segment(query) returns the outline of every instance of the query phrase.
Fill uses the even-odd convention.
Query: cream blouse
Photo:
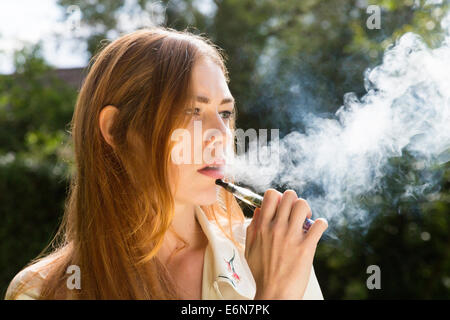
[[[203,210],[197,205],[195,211],[196,218],[207,237],[209,242],[206,249],[204,259],[202,285],[202,300],[253,300],[256,292],[256,284],[244,255],[234,244],[231,240],[226,237],[215,222],[208,220]],[[10,300],[15,287],[25,279],[29,279],[30,272],[33,276],[33,287],[17,297],[18,300],[31,300],[38,299],[39,295],[39,282],[45,279],[46,274],[42,272],[38,274],[34,269],[38,264],[27,267],[18,273],[13,279],[8,287],[5,299]],[[323,300],[323,296],[313,268],[312,267],[309,281],[304,296],[304,300]],[[251,222],[251,218],[246,218],[244,223],[235,223],[232,228],[234,238],[245,247],[246,229]],[[219,218],[219,222],[223,220],[225,226],[226,221]]]
[[[209,221],[204,212],[198,205],[196,208],[196,217],[204,232],[208,238],[209,242],[205,253],[203,270],[202,295],[202,300],[253,300],[256,292],[256,284],[250,269],[243,253],[235,246],[233,242],[224,235],[215,222]],[[323,296],[312,266],[308,284],[303,298],[306,300],[324,300]],[[251,221],[251,218],[246,218],[243,224],[237,223],[232,227],[233,235],[236,240],[245,248],[246,230]]]

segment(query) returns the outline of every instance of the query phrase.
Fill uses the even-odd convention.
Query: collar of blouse
[[[196,206],[195,214],[197,219],[209,242],[205,252],[203,272],[202,299],[253,299],[256,291],[256,284],[243,252],[238,249],[231,240],[226,237],[217,225],[215,221],[210,221],[200,206]],[[246,228],[252,219],[246,218],[245,223],[235,223],[232,228],[234,238],[245,247]],[[224,227],[228,221],[224,218],[218,217],[219,222]]]

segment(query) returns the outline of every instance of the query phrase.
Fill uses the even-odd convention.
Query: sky
[[[64,19],[64,10],[57,5],[57,0],[0,0],[0,73],[10,73],[14,72],[13,63],[13,51],[23,47],[24,43],[35,43],[42,39],[44,57],[48,64],[58,68],[83,67],[88,64],[88,57],[86,45],[80,45],[80,41],[75,40],[75,36],[85,36],[88,30],[81,28],[73,28],[81,17],[81,12],[76,12],[76,6],[67,19]],[[143,26],[149,26],[163,23],[165,10],[160,1],[149,2],[145,10],[138,10],[137,0],[125,0],[125,4],[122,10],[117,13],[117,28],[119,32],[129,32]],[[216,10],[212,0],[196,0],[195,3],[204,14],[211,14]],[[115,37],[119,34],[108,34],[108,37]]]
[[[13,66],[13,50],[22,48],[25,42],[35,43],[43,39],[43,53],[46,60],[50,65],[61,68],[78,67],[84,67],[87,63],[87,56],[85,48],[81,47],[79,42],[75,42],[71,33],[71,27],[72,21],[63,21],[63,10],[56,4],[56,0],[0,0],[0,73],[11,73],[14,71]],[[61,41],[56,41],[55,32],[63,35]]]

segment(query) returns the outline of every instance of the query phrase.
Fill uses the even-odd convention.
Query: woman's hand
[[[292,190],[287,190],[283,194],[273,189],[268,189],[264,195],[261,208],[256,208],[252,221],[247,229],[245,253],[246,258],[256,283],[256,291],[255,300],[280,299],[286,300],[291,299],[302,299],[308,283],[317,244],[324,231],[328,228],[327,220],[317,218],[306,234],[302,227],[306,217],[311,218],[311,210],[308,204],[304,199],[298,198],[296,192]]]

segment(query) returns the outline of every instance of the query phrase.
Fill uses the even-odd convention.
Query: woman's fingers
[[[310,228],[306,234],[304,241],[310,245],[317,245],[317,244],[321,237],[323,233],[328,227],[328,223],[325,219],[321,218],[317,218]]]
[[[303,225],[307,217],[310,218],[311,216],[311,210],[306,200],[300,198],[295,200],[290,217],[288,223],[289,225],[288,230],[288,234],[293,234],[297,235],[301,238],[303,238]]]
[[[247,235],[245,253],[247,261],[256,283],[257,288],[255,298],[270,299],[302,299],[310,278],[310,273],[317,243],[327,226],[327,222],[323,219],[317,219],[305,235],[302,228],[306,218],[310,218],[312,214],[309,205],[304,199],[298,198],[294,190],[288,190],[282,194],[273,189],[269,189],[265,193],[260,209],[255,209],[253,218],[247,229]]]
[[[312,217],[312,212],[310,207],[308,203],[305,199],[300,198],[300,200],[302,200],[306,205],[308,209],[307,212],[307,218],[311,219]]]
[[[260,228],[266,229],[270,224],[276,212],[276,209],[282,196],[281,193],[274,189],[268,189],[265,193],[263,199],[261,207],[260,216],[255,227]]]
[[[292,190],[286,190],[283,194],[276,212],[276,214],[274,218],[273,223],[277,225],[287,225],[292,208],[293,204],[298,198],[296,192]]]

